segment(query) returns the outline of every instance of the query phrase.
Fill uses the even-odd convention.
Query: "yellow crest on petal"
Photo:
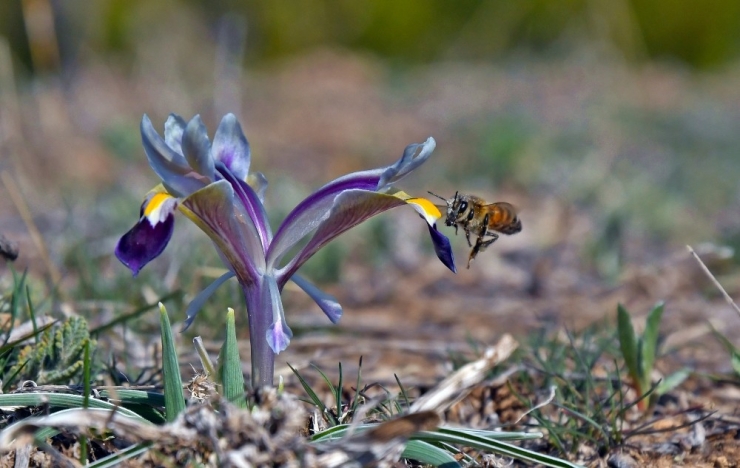
[[[402,191],[400,191],[393,194],[395,196],[403,200],[410,205],[426,220],[429,225],[434,225],[437,220],[443,216],[440,211],[434,203],[427,199],[418,197],[413,197]]]

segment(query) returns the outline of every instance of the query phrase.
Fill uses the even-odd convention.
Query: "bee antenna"
[[[428,191],[428,193],[440,199],[445,201],[445,202],[449,201],[447,199],[434,193],[430,191]]]

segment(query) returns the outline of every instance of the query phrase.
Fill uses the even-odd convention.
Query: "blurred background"
[[[158,181],[147,166],[137,128],[146,112],[161,131],[167,113],[201,114],[212,133],[224,113],[236,113],[252,145],[253,167],[268,176],[267,209],[276,223],[311,190],[346,172],[392,164],[407,145],[434,136],[438,146],[431,160],[400,185],[411,194],[468,192],[493,201],[511,201],[521,209],[524,232],[501,240],[453,280],[433,258],[423,225],[410,211],[387,214],[358,228],[326,247],[302,271],[338,295],[349,310],[394,299],[394,294],[462,291],[485,300],[496,294],[539,294],[543,290],[619,282],[629,265],[646,265],[668,258],[688,243],[712,242],[740,248],[740,1],[639,0],[503,1],[385,0],[357,1],[115,0],[8,0],[0,3],[0,170],[6,174],[0,187],[0,232],[21,246],[15,269],[31,268],[41,281],[95,316],[109,317],[180,288],[185,302],[220,272],[221,265],[207,238],[181,218],[169,249],[135,279],[111,255],[117,238],[135,222],[143,194]],[[288,319],[295,331],[325,323],[318,311],[300,315],[289,310],[313,307],[288,289]],[[241,301],[235,284],[220,290],[213,309]],[[459,235],[452,243],[463,268],[468,246]]]

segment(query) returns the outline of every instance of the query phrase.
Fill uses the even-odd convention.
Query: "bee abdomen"
[[[515,217],[512,222],[503,226],[499,231],[504,234],[509,235],[519,233],[522,229],[522,224],[519,218]]]

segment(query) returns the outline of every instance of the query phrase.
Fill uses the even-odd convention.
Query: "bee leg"
[[[466,237],[466,239],[469,245],[469,247],[471,247],[473,246],[470,240],[470,238],[471,232],[467,226],[465,226],[464,229]]]
[[[469,255],[467,266],[468,270],[470,268],[470,264],[472,260],[474,260],[480,251],[482,251],[482,245],[483,247],[484,243],[482,240],[482,236],[478,236],[476,240],[475,246],[472,249]]]
[[[482,239],[482,235],[479,239],[480,243],[479,250],[477,251],[481,252],[483,251],[489,246],[496,241],[499,237],[499,235],[493,232],[488,232],[487,235],[492,237],[490,239],[483,241]]]
[[[458,226],[459,225],[455,224],[455,235],[459,234],[458,233]]]

